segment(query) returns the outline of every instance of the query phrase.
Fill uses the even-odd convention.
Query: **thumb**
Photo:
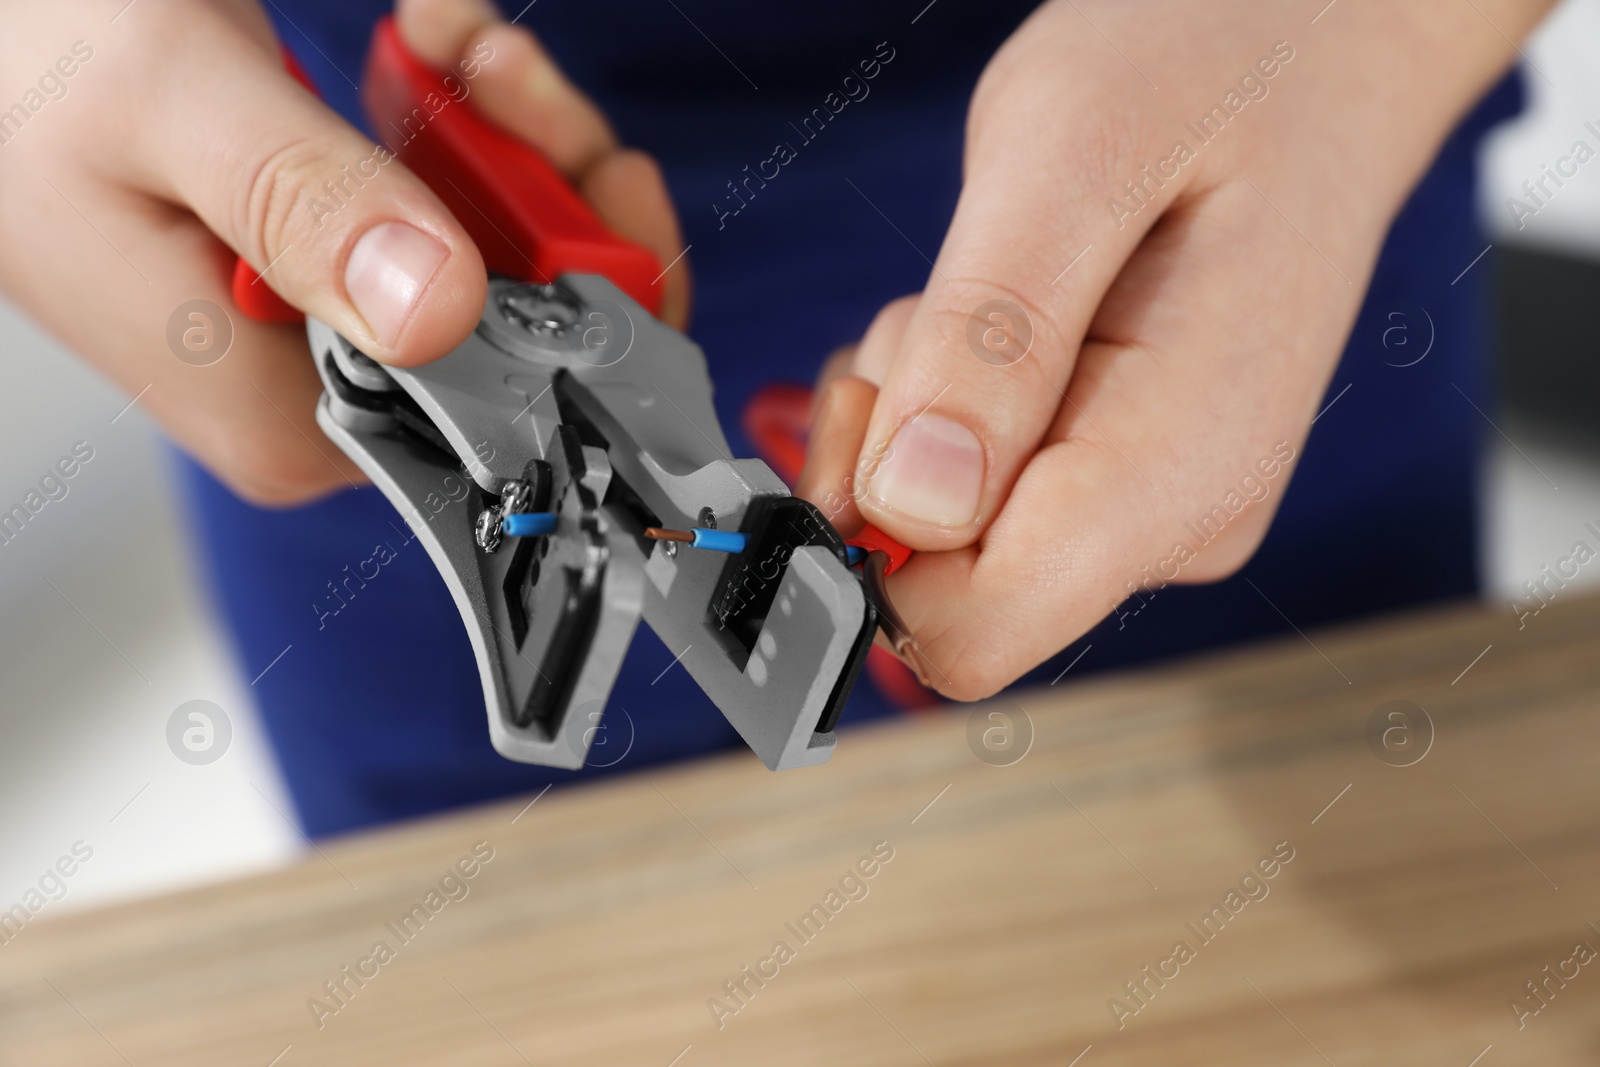
[[[880,384],[856,469],[873,471],[859,502],[864,518],[911,548],[946,551],[974,543],[1000,512],[1021,470],[1038,449],[1061,407],[1072,404],[1065,391],[1099,303],[1157,213],[1149,211],[1120,229],[1105,223],[1106,175],[1117,173],[1138,146],[1092,150],[1093,136],[1072,125],[1063,136],[1040,138],[1036,132],[1063,126],[1050,94],[1010,86],[985,106],[975,98],[962,194],[926,289],[909,315],[882,327],[875,323],[857,358],[856,373]]]
[[[241,35],[213,29],[205,38],[211,76],[199,90],[193,78],[163,80],[156,105],[138,111],[150,128],[134,140],[134,168],[152,193],[187,207],[243,258],[290,304],[328,323],[373,358],[399,365],[414,365],[444,355],[476,326],[485,300],[486,271],[474,243],[439,200],[383,146],[373,144],[295,82],[272,56]],[[196,12],[197,20],[220,17]]]

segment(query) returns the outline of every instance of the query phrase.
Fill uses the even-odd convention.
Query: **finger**
[[[208,58],[204,72],[180,79],[153,68],[142,73],[152,99],[135,111],[140,133],[111,142],[126,144],[125,178],[143,191],[189,208],[292,305],[327,322],[375,359],[408,366],[444,355],[472,330],[482,311],[486,276],[481,258],[467,234],[422,182],[297,85],[275,58],[241,35],[217,12],[200,6],[182,25],[183,41],[162,40],[142,62],[153,66],[174,47],[189,47]]]
[[[650,249],[662,265],[664,286],[660,319],[678,330],[687,325],[690,296],[690,275],[678,221],[660,168],[648,154],[632,150],[619,150],[603,158],[580,180],[580,191],[603,221],[620,236]]]
[[[847,373],[832,378],[822,387],[815,414],[804,468],[795,490],[797,495],[817,505],[845,537],[855,536],[863,524],[857,501],[862,481],[871,471],[852,470],[862,452],[862,437],[877,391],[876,385],[865,379]]]
[[[1074,69],[1069,84],[997,83],[981,87],[972,107],[964,188],[932,274],[887,368],[865,441],[890,440],[894,459],[881,465],[861,505],[867,519],[912,548],[947,549],[972,543],[996,513],[1060,407],[1079,347],[1097,303],[1157,212],[1143,210],[1119,228],[1109,224],[1106,194],[1150,160],[1164,156],[1137,129],[1112,144],[1022,133],[1058,128],[1065,100],[1074,114],[1091,115],[1114,103],[1087,95],[1096,80]],[[1158,193],[1163,200],[1180,190],[1188,176],[1180,172]]]
[[[479,43],[485,30],[500,21],[500,13],[489,0],[395,0],[395,18],[400,34],[411,52],[438,71],[452,68]]]
[[[619,235],[651,249],[666,270],[661,319],[680,330],[686,325],[690,298],[690,284],[681,231],[659,167],[644,153],[619,149],[613,131],[599,109],[567,79],[529,31],[503,22],[485,0],[404,0],[398,7],[399,26],[406,41],[428,62],[441,69],[468,64],[479,72],[474,81],[474,105],[488,118],[541,150],[578,188],[606,224]]]
[[[178,444],[237,494],[260,505],[294,505],[367,480],[359,470],[321,431],[314,419],[321,385],[306,347],[304,327],[260,324],[242,317],[229,295],[234,254],[191,214],[82,177],[29,173],[22,181],[39,192],[0,208],[0,233],[17,247],[52,248],[50,256],[30,257],[24,270],[5,271],[5,290],[66,344],[90,359]],[[84,435],[93,447],[103,443],[92,427]],[[94,293],[92,310],[77,294]]]
[[[240,29],[265,48],[277,54],[279,50],[279,43],[271,22],[262,5],[252,0],[218,0],[217,7],[229,16]]]
[[[881,387],[887,378],[891,367],[900,350],[908,326],[921,299],[921,294],[910,294],[890,302],[880,311],[864,335],[855,360],[855,373]]]
[[[811,426],[815,430],[818,420],[818,411],[826,394],[828,385],[836,378],[854,373],[856,360],[860,348],[860,344],[846,344],[836,349],[828,356],[818,374],[816,383],[814,387],[811,408]],[[865,416],[861,422],[864,431]],[[870,409],[864,414],[870,415]]]
[[[616,149],[616,137],[601,111],[567,79],[544,49],[527,29],[498,21],[482,30],[481,45],[488,57],[473,84],[474,106],[498,125],[541,149],[556,167],[576,182],[596,163]]]
[[[877,314],[858,346],[848,346],[833,354],[819,376],[805,466],[795,493],[817,504],[846,536],[853,536],[865,522],[859,506],[869,481],[884,463],[893,461],[888,442],[880,438],[866,448],[866,432],[881,382],[894,358],[919,297],[914,294],[891,302]]]
[[[1242,564],[1283,495],[1308,426],[1361,294],[1318,260],[1248,186],[1240,182],[1174,215],[1141,248],[1108,295],[1092,332],[1126,338],[1085,344],[1066,403],[978,545],[916,556],[890,580],[896,605],[914,632],[926,675],[943,693],[967,700],[989,694],[1058,651],[1128,597],[1128,611],[1141,606],[1170,585],[1219,575]],[[1250,333],[1238,332],[1233,310],[1268,288],[1297,315],[1260,318]],[[1318,233],[1311,238],[1343,261],[1352,277],[1369,268],[1377,248],[1340,248],[1337,239]],[[1254,249],[1247,265],[1236,262],[1238,247]]]

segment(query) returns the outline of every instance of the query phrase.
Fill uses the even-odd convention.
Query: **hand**
[[[808,467],[798,489],[850,532],[865,519],[919,552],[890,582],[892,598],[914,632],[918,672],[945,695],[968,700],[990,694],[1072,642],[1132,592],[1221,578],[1243,565],[1263,537],[1352,323],[1390,220],[1450,129],[1511,58],[1511,46],[1548,6],[1545,0],[1501,0],[1483,14],[1448,0],[1399,5],[1337,4],[1316,17],[1319,3],[1268,6],[1246,0],[1128,4],[1054,0],[1039,8],[992,59],[974,95],[968,120],[964,191],[925,292],[886,306],[858,347],[837,354],[823,377]]]
[[[269,22],[253,0],[5,4],[0,68],[10,73],[0,119],[0,285],[16,302],[134,395],[172,437],[243,497],[268,505],[302,502],[364,479],[314,423],[319,384],[301,327],[255,324],[238,313],[228,294],[234,254],[243,255],[288,302],[329,323],[376,360],[412,366],[446,354],[475,328],[485,299],[485,266],[467,234],[433,194],[396,160],[358,184],[346,179],[376,148],[286,74]],[[486,0],[404,0],[397,11],[402,34],[417,54],[441,69],[453,68],[468,89],[467,104],[545,151],[617,232],[651,248],[665,264],[679,254],[682,239],[659,171],[647,156],[620,148],[602,114],[559,73],[526,29],[505,24]],[[226,309],[234,337],[225,359],[196,367],[168,350],[168,319],[180,305],[202,299]],[[664,316],[682,322],[689,302],[686,275],[676,268],[669,277]]]

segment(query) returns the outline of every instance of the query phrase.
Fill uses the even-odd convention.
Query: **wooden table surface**
[[[325,844],[296,866],[260,877],[39,923],[0,950],[0,1064],[93,1065],[738,1065],[1189,1064],[1594,1064],[1600,1056],[1600,888],[1600,601],[1568,596],[1519,627],[1508,607],[1461,608],[1302,637],[1201,660],[846,733],[828,766],[773,775],[743,753]],[[1036,735],[1025,757],[1006,767],[980,761],[969,744],[997,709],[1022,722],[1021,708]],[[1368,720],[1391,699],[1425,708],[1433,739],[1415,764],[1428,728],[1417,713],[1374,748]],[[468,879],[443,877],[476,847],[488,860]],[[397,923],[416,904],[415,934]]]

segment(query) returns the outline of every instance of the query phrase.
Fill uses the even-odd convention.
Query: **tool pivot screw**
[[[498,301],[501,313],[506,320],[534,335],[544,337],[563,336],[578,324],[582,309],[579,300],[564,288],[553,284],[528,284],[508,288],[500,296]]]

